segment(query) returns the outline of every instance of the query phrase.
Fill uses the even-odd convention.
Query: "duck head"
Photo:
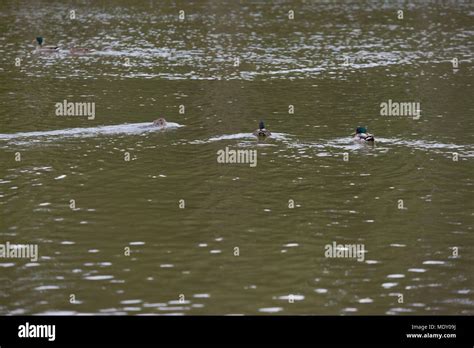
[[[35,38],[37,39],[35,40],[38,45],[41,46],[42,46],[44,42],[44,38],[40,36]]]
[[[259,128],[260,130],[265,129],[265,126],[263,121],[260,121],[259,124]]]
[[[356,134],[367,133],[367,129],[366,127],[362,127],[360,126],[356,128]]]
[[[163,118],[159,118],[154,121],[153,122],[154,125],[161,127],[165,127],[167,123],[165,119]]]

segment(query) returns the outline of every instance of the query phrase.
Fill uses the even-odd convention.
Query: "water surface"
[[[473,2],[419,2],[408,4],[389,1],[224,2],[84,1],[83,2],[5,1],[0,3],[0,243],[30,243],[39,245],[39,260],[0,259],[0,314],[423,314],[474,314],[473,263],[473,88]],[[380,104],[389,100],[421,103],[421,118],[380,116]],[[64,100],[96,103],[96,118],[55,116],[55,104]],[[218,164],[216,152],[225,148],[258,150],[258,165]],[[364,260],[325,258],[325,245],[333,243],[365,245]],[[352,143],[350,134],[357,125],[367,125],[376,138],[375,147]],[[34,54],[31,42],[39,34],[62,49],[54,54]],[[261,118],[275,135],[260,142],[251,135]],[[163,131],[144,127],[160,116],[176,125]],[[88,55],[69,55],[72,45],[92,49]],[[76,10],[76,20],[68,19],[70,9]],[[287,19],[290,9],[295,10],[295,20]],[[453,69],[452,58],[458,58],[459,68]],[[396,19],[401,6],[405,19]],[[178,19],[180,9],[185,11],[185,20]],[[398,209],[401,198],[405,209]]]

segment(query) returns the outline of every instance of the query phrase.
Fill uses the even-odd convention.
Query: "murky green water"
[[[76,313],[137,314],[474,314],[473,249],[473,60],[474,7],[471,2],[436,1],[402,5],[404,19],[398,19],[396,2],[203,2],[101,1],[61,2],[8,0],[0,2],[0,242],[38,244],[39,260],[0,258],[0,314]],[[55,116],[55,104],[65,101],[95,102],[96,118]],[[380,116],[380,104],[389,100],[420,103],[422,117]],[[257,166],[217,163],[217,151],[225,149],[257,150]],[[365,247],[364,260],[325,257],[325,245],[337,244],[361,244]],[[375,146],[353,143],[350,134],[357,125],[367,125],[376,138]],[[34,54],[31,40],[40,35],[63,48],[55,54]],[[163,116],[180,126],[157,132],[138,125]],[[250,135],[262,118],[275,137],[259,142]],[[87,55],[71,56],[67,50],[73,45],[94,49]],[[452,58],[458,58],[459,68],[453,69]],[[295,10],[295,19],[287,19],[289,10]]]

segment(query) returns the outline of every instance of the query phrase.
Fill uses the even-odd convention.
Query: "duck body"
[[[271,132],[266,129],[263,121],[260,121],[259,126],[259,128],[253,132],[253,135],[257,137],[262,138],[271,136]]]
[[[357,127],[356,131],[353,135],[353,140],[358,142],[367,143],[374,143],[375,139],[373,135],[367,132],[367,129],[364,127]]]
[[[267,137],[271,136],[271,132],[265,129],[258,129],[253,132],[254,135],[258,137]]]
[[[41,52],[55,52],[59,51],[59,47],[57,46],[44,46],[36,48],[36,51]]]
[[[375,139],[374,139],[373,135],[372,135],[368,133],[358,133],[354,135],[354,139],[355,141],[364,142],[374,142]]]

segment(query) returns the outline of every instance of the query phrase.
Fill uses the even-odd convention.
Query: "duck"
[[[357,126],[355,133],[352,134],[354,138],[353,137],[354,141],[363,142],[369,142],[373,143],[374,141],[375,140],[373,135],[367,132],[367,129],[368,128],[359,126],[358,128]]]
[[[59,51],[59,46],[52,46],[54,45],[45,46],[43,45],[45,41],[43,37],[39,36],[40,37],[36,37],[36,39],[32,41],[37,44],[36,49],[36,51],[43,52],[55,52]]]
[[[263,121],[260,121],[259,124],[259,128],[253,132],[253,136],[254,135],[258,137],[267,137],[271,136],[271,132],[266,129]]]
[[[153,121],[153,126],[156,126],[160,128],[165,128],[167,125],[167,123],[165,119],[163,118],[159,118]]]

